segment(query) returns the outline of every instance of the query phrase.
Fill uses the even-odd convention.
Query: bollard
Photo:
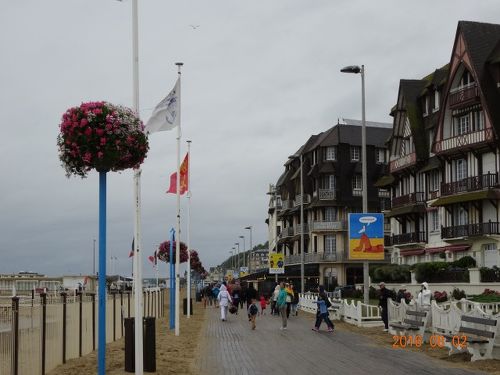
[[[187,298],[184,298],[183,301],[183,314],[186,315],[187,315]],[[190,299],[190,314],[192,317],[193,313],[193,308],[192,299]]]
[[[156,350],[155,327],[155,318],[151,317],[145,317],[143,320],[143,370],[146,372],[156,372]],[[135,332],[134,328],[135,318],[124,318],[125,328],[125,372],[135,372],[135,338],[134,336]]]
[[[144,320],[144,338],[143,336],[144,343],[143,350],[143,354],[144,372],[156,372],[156,355],[155,324],[155,317],[145,317]]]

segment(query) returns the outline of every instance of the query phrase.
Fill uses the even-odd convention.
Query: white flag
[[[155,108],[150,118],[145,126],[145,132],[151,133],[161,131],[170,130],[179,125],[180,117],[180,79],[179,77],[173,89]]]

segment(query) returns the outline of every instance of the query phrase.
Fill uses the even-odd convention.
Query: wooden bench
[[[455,334],[445,334],[445,346],[450,349],[449,355],[468,351],[472,356],[471,361],[486,359],[492,359],[492,352],[494,347],[494,343],[497,330],[497,320],[495,319],[476,317],[462,314],[459,329]]]
[[[425,331],[430,311],[422,310],[412,310],[408,309],[402,322],[394,323],[389,324],[391,334],[402,336],[415,336],[420,335],[426,342]]]

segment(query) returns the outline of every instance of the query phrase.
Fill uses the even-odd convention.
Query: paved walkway
[[[219,375],[225,374],[264,375],[282,375],[350,374],[390,375],[405,374],[450,374],[459,375],[484,373],[465,370],[454,367],[446,367],[446,363],[429,357],[425,354],[406,350],[395,350],[390,347],[382,347],[371,342],[368,336],[340,330],[333,333],[324,332],[316,333],[311,330],[313,323],[313,315],[305,313],[298,317],[292,317],[288,322],[288,330],[280,331],[281,318],[268,315],[257,318],[257,329],[252,331],[244,310],[240,310],[239,315],[230,315],[227,322],[221,322],[219,309],[208,308],[201,346],[201,357],[196,366],[200,374]],[[323,322],[322,329],[327,330]]]

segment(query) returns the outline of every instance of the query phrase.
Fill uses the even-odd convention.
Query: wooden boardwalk
[[[408,374],[452,374],[456,375],[475,374],[484,374],[453,367],[447,367],[445,362],[431,358],[425,354],[407,350],[396,350],[389,347],[382,347],[371,342],[368,336],[340,330],[333,333],[327,333],[323,322],[322,333],[312,332],[313,318],[311,314],[302,313],[302,317],[292,317],[288,322],[288,330],[280,330],[281,318],[268,315],[257,318],[257,329],[252,331],[246,315],[246,310],[240,310],[239,315],[230,315],[227,322],[220,322],[218,309],[210,307],[207,312],[205,326],[202,332],[201,357],[195,367],[199,374],[220,375],[224,374],[265,375],[285,375],[302,374],[306,375],[327,374],[365,374],[374,375],[385,374],[389,375]]]

